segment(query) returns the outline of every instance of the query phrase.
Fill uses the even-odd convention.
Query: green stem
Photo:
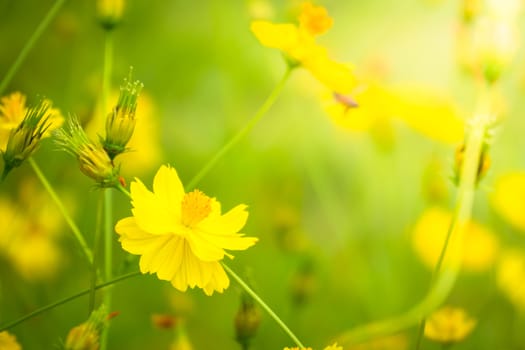
[[[98,275],[97,271],[97,267],[99,258],[98,249],[100,245],[100,239],[102,219],[102,214],[104,202],[103,203],[104,197],[103,193],[101,193],[100,198],[98,205],[95,228],[94,243],[93,251],[94,253],[94,262],[92,266],[91,284],[91,288],[89,302],[89,311],[88,315],[90,315],[94,309],[95,303],[95,288],[97,280]]]
[[[461,170],[460,181],[454,214],[455,219],[448,235],[447,241],[443,247],[444,251],[439,265],[440,271],[430,289],[421,302],[405,313],[393,318],[371,323],[348,331],[339,336],[339,343],[344,345],[355,344],[374,338],[395,333],[415,325],[422,319],[436,308],[446,299],[455,283],[461,262],[462,241],[466,225],[471,216],[479,162],[486,130],[490,122],[487,96],[483,94],[480,99],[481,103],[474,117],[469,122],[470,128],[466,144],[464,160]]]
[[[93,255],[86,242],[82,234],[74,221],[66,209],[60,198],[58,196],[54,189],[32,157],[30,157],[28,161],[39,179],[55,203],[63,216],[81,247],[90,265],[94,264],[93,263]]]
[[[113,200],[111,189],[104,189],[104,258],[105,256],[104,271],[105,279],[110,280],[112,276],[113,261],[112,257],[113,249],[113,215],[112,210]],[[110,87],[112,70],[113,54],[113,45],[112,32],[106,29],[105,34],[104,56],[102,85],[102,115],[108,112],[108,103],[110,92]],[[102,333],[100,345],[100,350],[105,350],[107,347],[107,342],[109,327],[105,327]],[[111,303],[112,299],[111,290],[107,290],[104,294],[104,303],[107,309],[111,311]]]
[[[275,321],[290,337],[295,343],[295,344],[301,348],[304,348],[304,346],[301,342],[289,328],[263,300],[245,283],[235,272],[224,263],[221,263],[223,267],[252,298],[259,303],[259,304]]]
[[[22,323],[27,320],[32,318],[42,313],[55,308],[68,302],[90,293],[91,287],[80,292],[40,308],[30,313],[0,327],[0,332],[6,330],[10,329]],[[95,290],[101,289],[112,285],[130,278],[140,275],[141,273],[140,271],[136,271],[118,277],[112,280],[99,284],[95,286]]]
[[[268,111],[275,102],[284,87],[286,82],[289,77],[292,70],[291,68],[287,68],[287,70],[280,81],[275,87],[265,101],[243,128],[240,130],[212,157],[190,181],[186,187],[186,190],[192,190],[200,181],[213,167],[227,152],[243,138],[246,134],[250,132],[253,128],[262,118]]]
[[[25,59],[26,57],[33,47],[38,39],[49,25],[49,24],[55,16],[66,0],[57,0],[54,4],[49,10],[44,18],[33,33],[19,54],[15,61],[11,66],[4,77],[0,83],[0,96],[1,96]]]

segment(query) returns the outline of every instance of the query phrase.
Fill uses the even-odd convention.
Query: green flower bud
[[[103,28],[107,30],[111,30],[115,28],[121,21],[122,15],[124,11],[125,4],[125,0],[97,0],[96,7],[97,15],[99,22]]]

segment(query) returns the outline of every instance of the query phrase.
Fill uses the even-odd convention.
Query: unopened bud
[[[119,179],[119,167],[115,167],[112,161],[101,145],[88,139],[87,135],[80,125],[77,117],[72,117],[68,119],[67,128],[62,128],[56,131],[56,143],[67,152],[76,157],[79,163],[80,170],[86,175],[96,181],[99,186],[104,187],[108,187],[117,186]]]
[[[65,350],[98,350],[100,346],[99,342],[101,330],[106,326],[107,320],[107,314],[105,306],[101,306],[98,310],[94,310],[87,321],[71,329],[66,339],[65,346]]]
[[[96,6],[97,14],[98,19],[103,28],[107,30],[111,30],[117,26],[121,21],[125,5],[125,0],[97,0]]]
[[[251,340],[256,334],[261,320],[261,316],[260,311],[255,304],[254,300],[250,297],[244,294],[243,294],[241,298],[241,304],[237,313],[234,321],[236,333],[236,339],[244,348],[248,347]]]
[[[106,138],[101,140],[104,148],[112,160],[118,155],[126,151],[126,146],[133,134],[136,123],[135,115],[137,106],[137,99],[143,86],[139,80],[132,82],[132,72],[130,71],[129,78],[124,80],[124,84],[121,86],[119,98],[117,104],[112,111],[107,117],[106,122]]]
[[[48,101],[42,100],[36,107],[27,109],[24,118],[20,124],[15,128],[11,130],[7,143],[5,151],[3,151],[4,167],[2,179],[6,177],[9,172],[14,168],[20,166],[26,159],[32,155],[39,145],[40,141],[51,124],[49,120],[50,116],[49,111],[50,107]]]

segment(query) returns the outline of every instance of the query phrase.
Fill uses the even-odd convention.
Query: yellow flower
[[[302,5],[298,25],[288,23],[284,24],[277,24],[260,20],[252,22],[251,30],[263,46],[279,49],[287,55],[292,65],[299,64],[308,70],[322,83],[334,92],[341,94],[348,94],[355,85],[355,80],[350,68],[331,59],[328,54],[326,49],[316,43],[316,36],[326,32],[332,25],[333,21],[323,7],[317,7],[307,2]]]
[[[337,345],[337,343],[332,344],[334,345],[330,345],[324,348],[324,350],[343,350],[343,347]]]
[[[124,10],[125,4],[125,0],[97,0],[96,5],[97,15],[101,25],[107,30],[113,29],[116,25],[120,23]]]
[[[99,341],[101,332],[107,326],[108,317],[105,306],[103,305],[98,309],[93,311],[87,321],[71,329],[67,336],[64,346],[64,350],[97,350],[101,347]]]
[[[114,228],[119,235],[123,249],[133,254],[141,255],[140,262],[141,273],[156,273],[159,279],[171,281],[172,286],[182,291],[196,286],[203,289],[208,296],[215,291],[221,292],[229,286],[229,280],[220,263],[224,256],[233,257],[224,250],[245,250],[256,243],[257,238],[245,237],[238,232],[245,224],[248,215],[245,205],[239,205],[222,215],[220,203],[198,190],[186,193],[175,169],[168,166],[162,166],[154,177],[153,192],[149,191],[139,179],[131,183],[132,212],[134,216],[121,219]]]
[[[26,101],[26,97],[19,92],[14,92],[9,95],[5,96],[0,99],[0,149],[5,150],[10,131],[18,126],[22,122],[27,111]],[[43,135],[45,137],[49,136],[51,131],[59,127],[63,122],[63,118],[59,110],[52,108],[52,103],[48,100],[44,100],[43,103],[49,107],[46,118],[48,118],[49,127]]]
[[[424,333],[426,337],[437,342],[448,344],[458,342],[467,337],[472,331],[476,325],[476,320],[472,319],[463,309],[447,306],[435,311],[427,320],[425,326]]]
[[[498,213],[511,224],[515,227],[525,232],[525,172],[512,172],[500,176],[496,181],[494,185],[494,189],[491,196],[491,204]]]
[[[425,265],[430,268],[434,268],[439,258],[452,217],[451,213],[444,209],[437,207],[431,207],[424,212],[416,224],[413,231],[413,246],[416,252]],[[462,262],[462,267],[466,270],[474,272],[479,272],[488,269],[495,261],[499,248],[499,244],[493,233],[487,228],[475,222],[471,221],[467,226],[464,239],[464,248]]]
[[[2,331],[4,332],[0,332],[0,349],[5,350],[21,350],[22,348],[18,342],[17,341],[15,336],[6,331]]]
[[[521,310],[525,310],[525,286],[523,282],[525,279],[525,255],[522,251],[516,250],[505,251],[502,255],[497,270],[497,282],[498,286],[505,295],[515,306]]]

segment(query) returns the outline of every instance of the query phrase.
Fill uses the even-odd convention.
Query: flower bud
[[[106,326],[107,320],[107,314],[105,306],[101,306],[98,310],[94,310],[87,321],[71,329],[65,341],[65,350],[98,350],[100,346],[99,341],[101,331]]]
[[[241,297],[241,304],[237,313],[234,321],[236,333],[236,339],[238,343],[242,345],[243,348],[248,348],[251,339],[255,336],[260,323],[261,319],[260,311],[255,304],[254,300],[249,296],[244,293]]]
[[[78,159],[80,170],[89,177],[95,180],[100,187],[111,187],[116,185],[119,180],[119,166],[115,167],[112,161],[100,144],[90,141],[85,132],[80,125],[77,117],[70,117],[67,123],[67,129],[62,128],[56,131],[56,141],[58,145]]]
[[[143,86],[139,80],[131,82],[131,71],[128,79],[124,79],[124,85],[121,86],[119,98],[117,104],[112,111],[107,117],[106,122],[106,138],[101,140],[104,148],[109,156],[112,160],[118,155],[128,150],[126,146],[133,134],[136,122],[135,116],[137,105],[137,99]]]
[[[96,7],[97,15],[99,22],[104,29],[109,31],[116,27],[121,21],[121,20],[125,5],[125,0],[97,0]]]
[[[2,178],[3,180],[12,169],[21,165],[23,161],[32,155],[37,148],[46,131],[51,126],[49,119],[49,103],[43,99],[36,107],[28,109],[25,114],[24,118],[20,124],[10,132],[5,151],[3,151],[4,167]]]

